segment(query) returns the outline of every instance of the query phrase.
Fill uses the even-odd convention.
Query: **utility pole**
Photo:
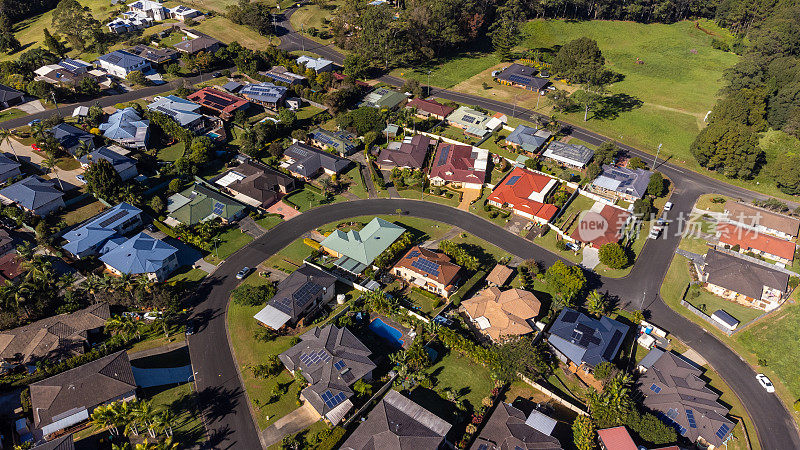
[[[657,150],[657,154],[655,156],[653,166],[653,170],[655,170],[658,156],[662,147],[662,144],[660,143]]]
[[[643,310],[643,305],[646,295],[647,291],[645,290],[642,296],[642,297],[641,301],[639,310]]]
[[[55,95],[55,91],[51,91],[52,97],[53,100],[57,110],[57,114],[61,117],[60,111],[57,103]]]

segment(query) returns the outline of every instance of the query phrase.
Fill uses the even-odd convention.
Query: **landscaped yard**
[[[179,141],[174,144],[165,148],[159,149],[157,155],[159,160],[167,162],[174,162],[183,155],[185,147],[185,143]]]
[[[193,268],[186,266],[180,269],[177,273],[173,273],[171,277],[167,281],[168,283],[185,282],[197,282],[203,279],[207,274],[206,272],[201,269],[197,268]]]
[[[304,243],[302,238],[296,240],[266,260],[264,264],[266,267],[279,269],[288,272],[292,272],[302,265],[304,259],[311,255],[313,249]]]
[[[354,165],[350,170],[342,175],[341,179],[349,184],[347,191],[355,195],[360,198],[364,199],[368,198],[368,194],[367,189],[364,185],[359,169],[360,165]]]
[[[556,220],[554,224],[561,229],[564,233],[569,235],[576,226],[577,226],[580,213],[590,209],[595,204],[595,200],[594,200],[582,195],[578,195],[570,202]]]
[[[307,210],[320,205],[326,200],[324,196],[306,187],[305,188],[285,197],[283,201],[288,201],[296,205],[302,213]]]
[[[422,194],[419,189],[402,189],[404,190],[397,190],[401,197],[412,199],[424,199],[424,200],[443,204],[448,206],[457,207],[460,202],[455,194],[452,198],[448,198],[427,193]],[[443,192],[447,192],[443,188]]]
[[[267,230],[269,230],[277,225],[283,221],[281,217],[277,215],[268,215],[263,218],[256,221],[258,225]]]
[[[232,254],[252,241],[253,241],[253,237],[245,233],[238,228],[234,227],[233,226],[218,236],[219,240],[205,259],[213,264],[217,264]]]
[[[764,313],[763,311],[747,307],[731,301],[721,298],[702,288],[698,284],[690,288],[686,296],[686,301],[702,311],[709,315],[720,309],[725,311],[735,318],[740,321],[740,327]]]

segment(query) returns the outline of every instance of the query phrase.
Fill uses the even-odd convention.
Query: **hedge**
[[[458,306],[464,297],[469,294],[474,287],[487,275],[486,271],[480,270],[473,275],[465,284],[461,286],[457,292],[450,297],[451,302],[456,306]]]
[[[344,428],[337,426],[332,429],[330,435],[316,446],[317,450],[332,450],[338,447],[339,442],[342,440],[345,435],[346,431]]]
[[[320,246],[322,245],[318,242],[312,239],[308,238],[304,238],[303,240],[304,244],[314,249],[315,250],[319,250]]]

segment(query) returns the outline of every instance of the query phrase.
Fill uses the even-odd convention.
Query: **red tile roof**
[[[456,280],[461,269],[458,265],[454,264],[447,255],[422,248],[418,246],[414,246],[395,264],[394,268],[405,268],[418,274],[422,277],[435,281],[449,288]],[[438,266],[437,271],[435,275],[421,270],[412,264],[420,260],[426,260]]]
[[[474,167],[476,159],[473,155],[472,147],[468,145],[459,145],[442,142],[439,145],[431,165],[430,178],[440,178],[448,182],[456,182],[484,184],[486,175],[485,171],[477,170]]]
[[[587,219],[582,217],[581,221],[570,236],[575,240],[589,244],[595,247],[599,247],[607,243],[618,242],[622,239],[622,231],[630,214],[626,211],[606,204],[599,213],[605,220],[608,226],[602,234],[595,238],[588,241],[581,239],[580,234],[581,224]]]
[[[763,233],[725,223],[717,226],[720,242],[729,245],[739,245],[741,249],[745,251],[753,249],[789,260],[793,260],[795,252],[795,244],[791,242]]]
[[[452,113],[455,109],[451,107],[443,105],[435,100],[428,100],[417,98],[415,98],[406,105],[406,108],[416,107],[417,110],[426,112],[438,116],[445,117]]]
[[[603,429],[597,431],[599,438],[606,450],[638,450],[638,448],[634,442],[626,428],[623,425],[611,428]]]
[[[548,221],[557,213],[558,208],[553,205],[539,202],[528,198],[534,193],[541,193],[555,179],[518,167],[508,174],[487,199],[497,203],[510,205],[514,209]]]
[[[219,112],[225,114],[229,114],[246,105],[248,101],[237,96],[210,87],[206,87],[187,96],[187,99],[200,104],[205,107]]]

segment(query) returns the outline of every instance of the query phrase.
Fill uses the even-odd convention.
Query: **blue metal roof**
[[[117,231],[123,223],[141,214],[141,210],[127,203],[123,202],[100,214],[92,218],[78,227],[66,232],[62,237],[69,242],[62,247],[74,255],[82,255],[88,251],[95,252],[108,240],[117,235]]]
[[[144,274],[157,272],[163,268],[168,259],[178,252],[176,248],[163,241],[154,238],[140,231],[140,233],[124,242],[120,245],[99,257],[101,261],[124,274]]]

